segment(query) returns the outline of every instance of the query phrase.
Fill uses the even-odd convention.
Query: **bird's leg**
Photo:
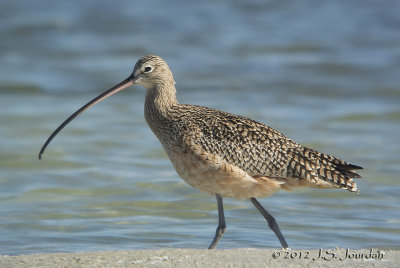
[[[250,198],[250,200],[253,204],[259,211],[264,217],[267,221],[270,229],[275,233],[281,244],[284,250],[285,249],[290,249],[283,236],[276,221],[274,217],[266,211],[258,201],[254,198]]]
[[[223,201],[222,197],[218,194],[216,194],[217,203],[218,207],[218,213],[219,221],[215,236],[213,240],[208,249],[214,249],[222,237],[225,232],[226,228],[223,206]]]

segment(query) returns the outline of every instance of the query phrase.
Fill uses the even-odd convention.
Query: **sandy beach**
[[[279,267],[283,266],[288,267],[304,267],[312,265],[314,267],[400,267],[400,251],[396,250],[364,249],[360,250],[342,249],[294,250],[287,251],[270,249],[250,249],[214,250],[182,249],[169,249],[134,251],[97,252],[85,253],[60,253],[44,254],[22,255],[17,256],[5,255],[0,255],[0,266],[3,267]]]

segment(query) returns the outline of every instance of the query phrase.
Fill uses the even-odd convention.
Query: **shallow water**
[[[365,168],[361,173],[365,178],[358,180],[359,196],[340,190],[303,189],[293,192],[282,192],[260,201],[277,220],[291,248],[371,248],[400,248],[399,160],[400,106],[400,22],[396,11],[400,8],[398,1],[332,1],[328,3],[318,1],[284,2],[240,1],[222,2],[148,1],[138,4],[128,0],[115,3],[104,1],[69,2],[5,0],[0,5],[1,61],[0,86],[0,254],[12,254],[179,247],[204,248],[211,242],[217,223],[216,198],[188,187],[175,173],[161,146],[148,128],[143,117],[144,89],[137,87],[120,93],[86,112],[61,132],[49,146],[41,162],[36,158],[39,149],[51,132],[69,115],[92,98],[129,75],[137,59],[147,53],[159,54],[168,62],[174,73],[180,102],[205,105],[250,117],[273,127],[306,146],[337,156]],[[246,200],[224,199],[228,230],[217,248],[264,247],[280,247],[279,242],[254,207]]]

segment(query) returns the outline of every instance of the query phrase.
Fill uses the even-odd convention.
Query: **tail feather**
[[[335,167],[345,175],[351,178],[361,178],[361,175],[360,175],[353,170],[362,169],[363,169],[362,167],[351,164],[347,164],[349,165],[338,165]]]
[[[345,164],[347,165],[343,165],[341,168],[348,170],[361,169],[362,169],[364,168],[356,165],[350,164]],[[338,166],[340,166],[339,164]]]
[[[328,182],[335,188],[339,188],[346,189],[352,192],[359,192],[353,178],[361,178],[361,176],[353,170],[363,169],[362,167],[348,163],[340,159],[330,155],[324,154],[314,150],[304,147],[297,149],[297,152],[293,152],[294,160],[298,161],[291,161],[292,167],[296,169],[292,171],[293,175],[306,179],[317,184],[321,180]],[[298,162],[299,155],[302,159]],[[294,172],[297,170],[302,171],[302,173],[298,172]],[[303,169],[308,170],[304,173]],[[297,162],[296,165],[292,162]],[[312,167],[310,168],[304,168],[305,167]]]

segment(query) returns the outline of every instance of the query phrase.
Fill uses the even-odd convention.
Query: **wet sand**
[[[304,267],[312,265],[314,267],[400,267],[400,250],[361,249],[363,250],[334,249],[308,250],[292,250],[288,251],[269,249],[243,249],[221,250],[175,249],[161,249],[159,250],[127,251],[79,253],[60,253],[44,254],[22,255],[17,256],[5,255],[0,255],[0,267],[208,267],[278,267],[285,266],[286,268],[295,267]]]

